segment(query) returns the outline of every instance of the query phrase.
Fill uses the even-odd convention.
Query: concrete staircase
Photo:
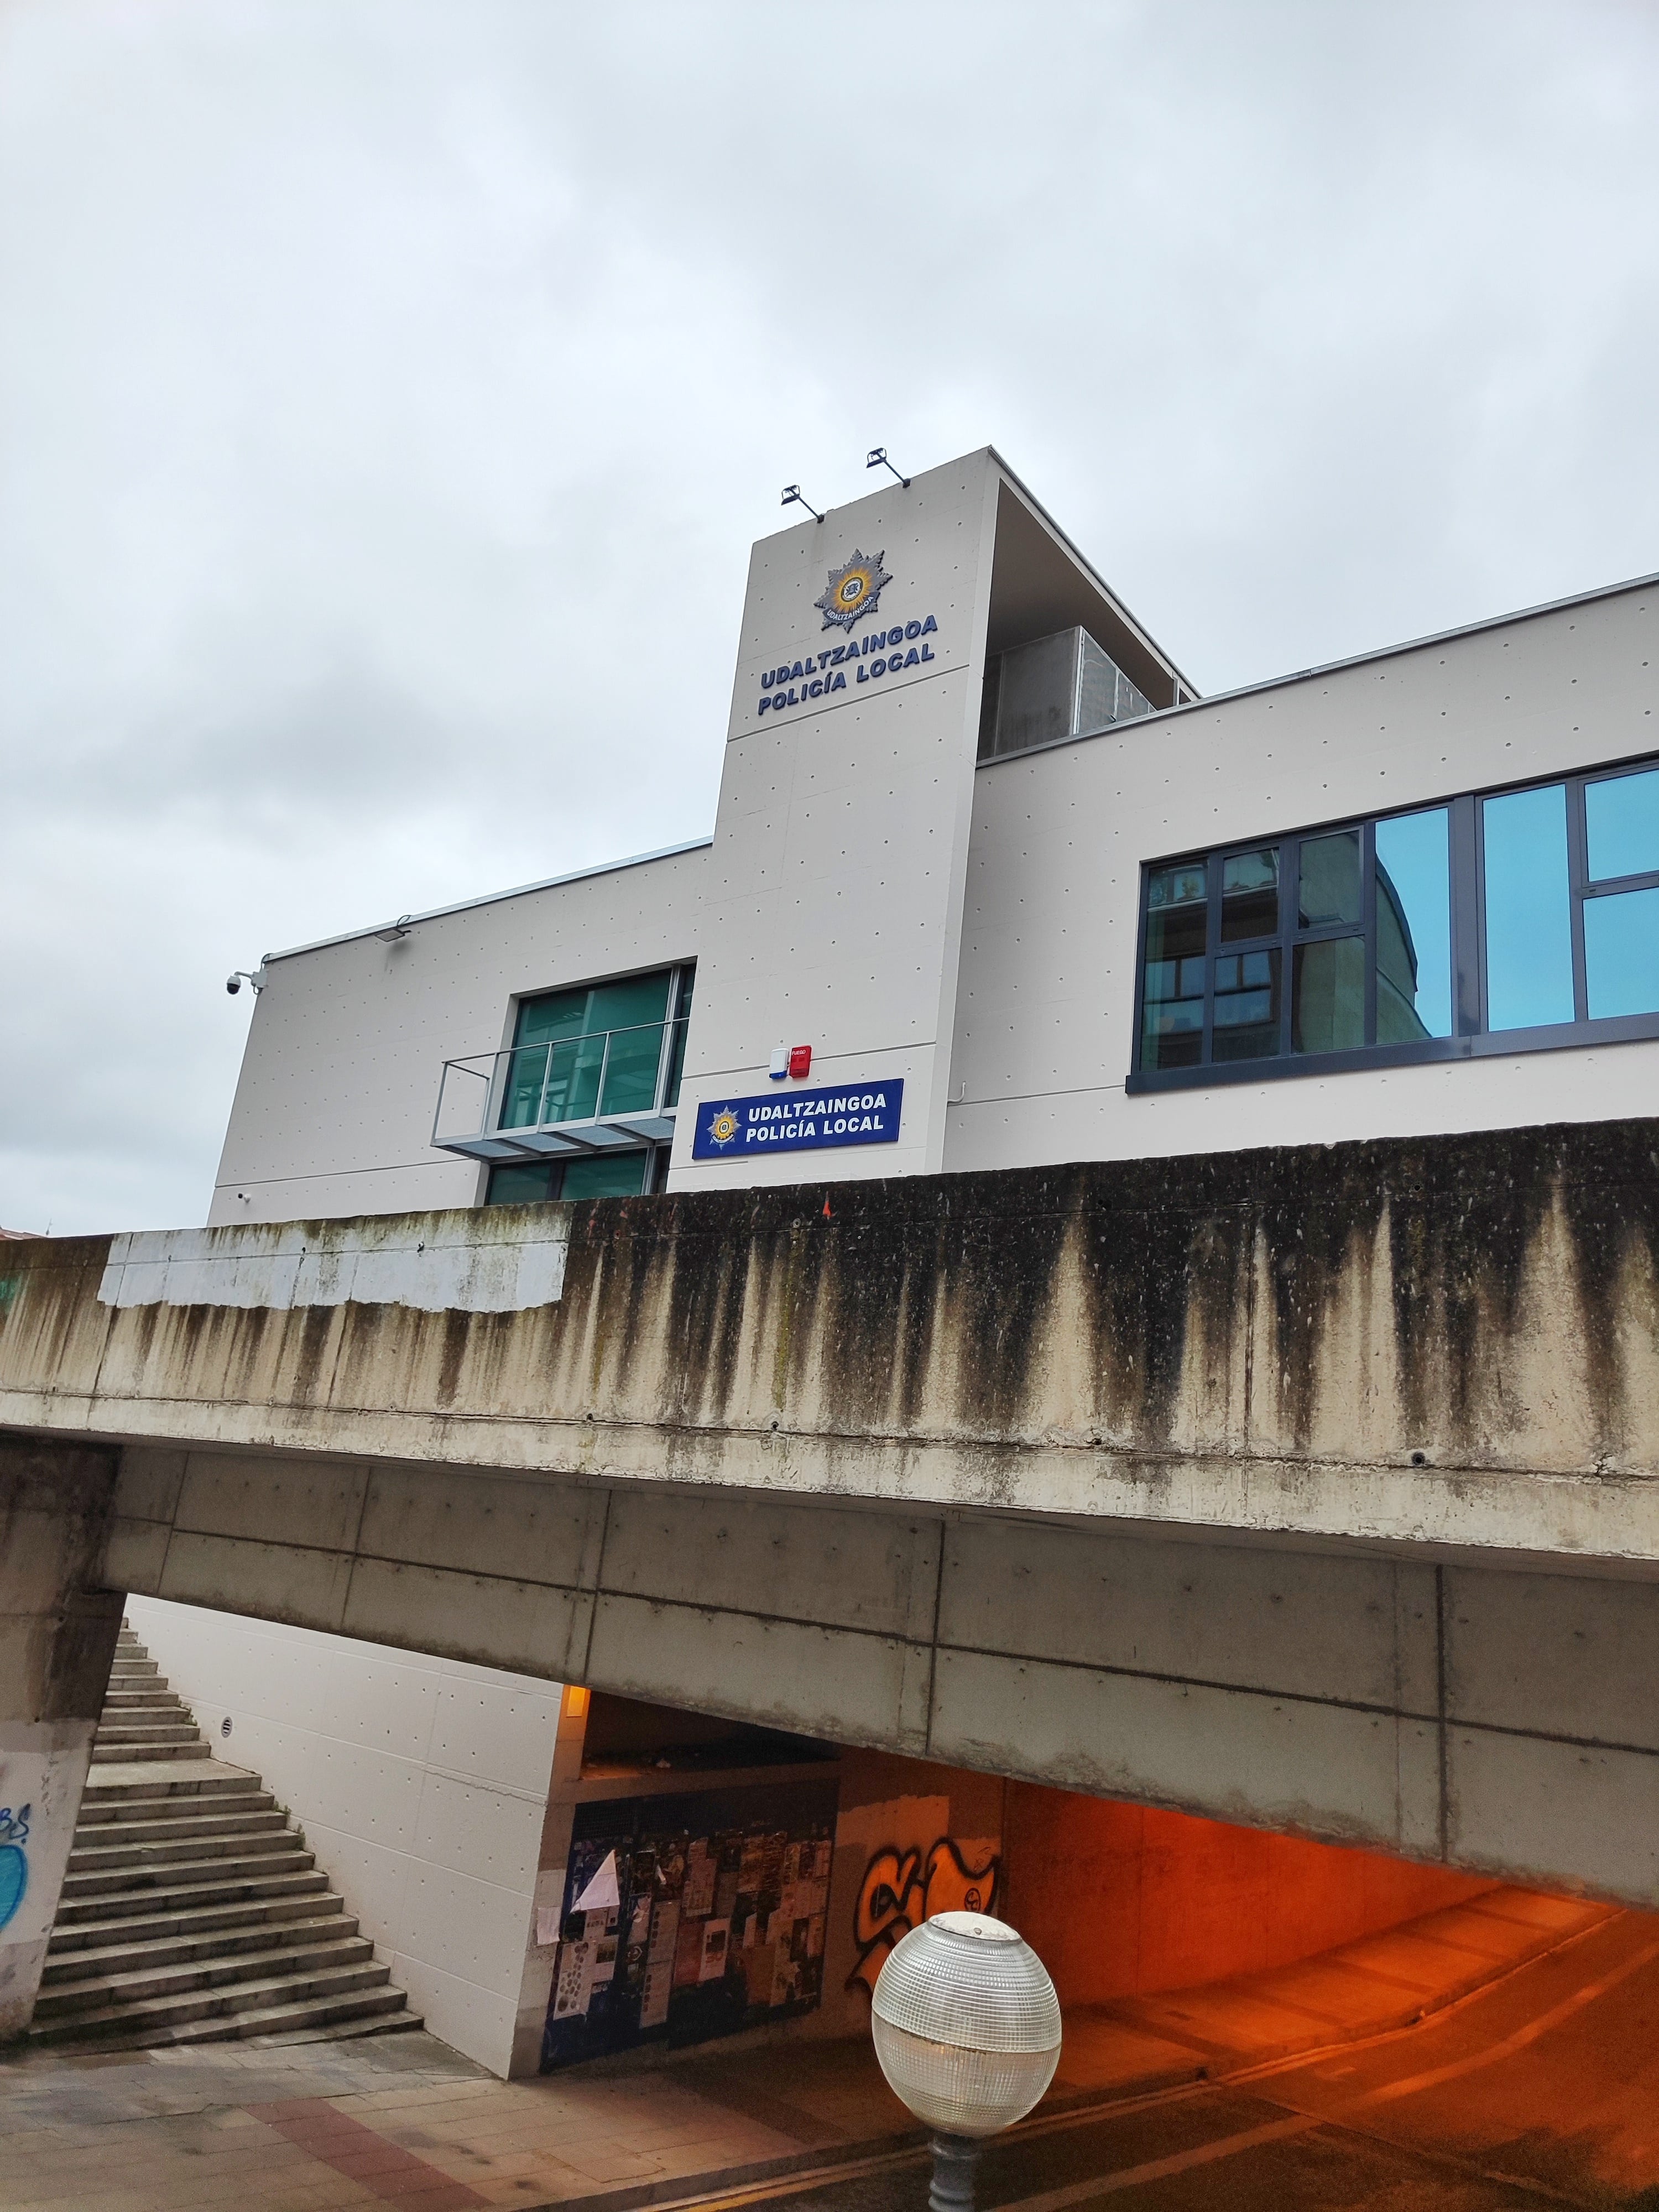
[[[249,2038],[311,2040],[421,2027],[304,1842],[258,1775],[215,1760],[190,1715],[137,1638],[123,1625],[29,2038],[34,2043],[117,2049]]]

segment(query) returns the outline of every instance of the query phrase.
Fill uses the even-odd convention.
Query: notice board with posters
[[[814,2009],[820,2001],[839,1785],[826,1778],[579,1805],[574,1814],[559,1941],[543,2045],[542,2071],[656,2039],[684,2046]]]

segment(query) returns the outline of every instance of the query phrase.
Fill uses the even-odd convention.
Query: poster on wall
[[[838,1793],[833,1780],[711,1791],[579,1807],[567,1869],[564,1912],[543,2044],[542,2071],[656,2039],[683,2046],[815,2008],[822,1995],[826,1923]]]

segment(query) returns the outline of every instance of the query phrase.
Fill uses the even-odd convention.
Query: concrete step
[[[226,1960],[252,1954],[276,1954],[290,1945],[300,1948],[323,1941],[340,1941],[359,1936],[356,1917],[345,1914],[338,1898],[306,1900],[313,1908],[303,1917],[283,1921],[260,1918],[239,1928],[210,1927],[188,1934],[133,1939],[129,1934],[118,1940],[60,1953],[54,1944],[42,1972],[42,1989],[76,1984],[108,1977],[139,1973],[205,1960]],[[332,1911],[315,1908],[332,1903]]]
[[[234,2039],[281,2043],[403,2030],[420,2024],[303,1839],[257,1774],[214,1760],[185,1702],[173,1692],[131,1628],[125,1623],[100,1722],[29,2039],[65,2051],[121,2051]]]
[[[240,1812],[267,1808],[275,1802],[274,1794],[256,1776],[241,1778],[236,1788],[179,1793],[168,1787],[172,1771],[161,1765],[144,1768],[143,1794],[116,1794],[89,1808],[83,1801],[76,1830],[76,1839],[90,1840],[97,1831],[164,1819],[176,1819],[189,1822],[211,1818],[233,1817]],[[221,1769],[219,1772],[234,1774],[236,1770]]]
[[[169,1717],[163,1723],[146,1726],[121,1723],[107,1730],[100,1729],[94,1736],[94,1747],[106,1753],[106,1764],[137,1754],[141,1755],[159,1746],[165,1747],[169,1755],[175,1759],[206,1750],[200,1734],[192,1723]]]
[[[192,1832],[179,1821],[139,1824],[164,1831],[149,1838],[117,1831],[118,1840],[75,1845],[67,1862],[70,1873],[88,1873],[234,1857],[264,1847],[261,1838],[299,1834],[289,1827],[284,1815],[274,1808],[267,1813],[241,1815],[230,1824],[205,1821],[202,1825],[209,1832]]]
[[[148,2039],[158,2039],[155,2033],[223,2019],[228,2036],[269,2031],[238,2024],[237,2016],[280,2010],[294,2014],[293,2026],[320,2025],[332,2001],[353,2002],[387,1995],[390,1968],[369,1957],[367,1960],[289,1974],[279,1972],[216,1988],[202,1988],[75,2011],[43,2020],[37,2016],[28,2033],[31,2044],[52,2043],[69,2039],[143,2032]],[[392,2003],[400,2006],[404,1998],[399,1990]],[[393,2008],[372,2003],[362,2009]]]
[[[251,1982],[267,1986],[274,1980],[308,1981],[321,1972],[358,1968],[373,1960],[373,1944],[357,1934],[331,1929],[325,1935],[301,1938],[295,1931],[282,1931],[289,1940],[259,1949],[167,1962],[151,1961],[42,1988],[37,1998],[34,2020],[44,2025],[85,2012],[206,1993],[228,1993]]]
[[[332,2033],[399,2033],[424,2025],[421,2016],[406,2011],[406,1992],[389,1984],[383,1987],[264,2005],[193,2021],[125,2027],[118,2020],[88,2033],[67,2023],[46,2039],[70,2054],[81,2050],[101,2051],[167,2046],[233,2039],[281,2044],[332,2039]]]
[[[100,1723],[94,1740],[101,1746],[114,1743],[150,1743],[165,1741],[187,1744],[201,1740],[193,1717],[178,1710],[123,1714]]]
[[[239,1832],[246,1824],[266,1825],[271,1817],[282,1817],[269,1790],[197,1801],[167,1802],[115,1808],[125,1817],[97,1820],[76,1826],[72,1850],[163,1840],[170,1834],[190,1838]]]
[[[246,2039],[258,2045],[284,2045],[337,2041],[372,2035],[387,2035],[418,2031],[426,2026],[422,2015],[405,2009],[381,2015],[344,2019],[330,2025],[283,2033],[266,2033]]]
[[[217,1906],[271,1900],[327,1891],[327,1875],[311,1865],[292,1866],[286,1862],[264,1862],[269,1871],[227,1876],[224,1862],[213,1863],[210,1878],[178,1882],[170,1887],[149,1885],[124,1893],[103,1893],[81,1899],[63,1898],[53,1934],[65,1933],[86,1922],[156,1914],[167,1915]]]
[[[222,1796],[263,1785],[256,1774],[212,1760],[204,1753],[167,1765],[152,1766],[131,1774],[89,1775],[83,1794],[77,1823],[83,1824],[121,1806],[155,1801],[185,1802],[210,1796]]]
[[[146,1743],[108,1743],[94,1739],[90,1761],[93,1765],[167,1760],[176,1761],[190,1753],[204,1759],[208,1754],[205,1744],[194,1730],[188,1735],[180,1734],[175,1741]]]
[[[169,1860],[149,1865],[93,1873],[67,1873],[62,1889],[62,1907],[69,1909],[85,1902],[147,1891],[187,1887],[208,1891],[234,1887],[245,1880],[267,1878],[276,1874],[309,1872],[314,1865],[314,1854],[299,1845],[296,1833],[289,1832],[271,1839],[269,1850],[244,1849],[237,1856],[201,1863]]]
[[[284,1887],[273,1886],[273,1892],[226,1903],[147,1911],[142,1905],[161,1901],[147,1895],[139,1904],[141,1908],[55,1926],[49,1941],[48,1963],[89,1950],[112,1950],[125,1944],[188,1942],[198,1936],[234,1938],[246,1931],[263,1942],[267,1929],[345,1912],[343,1898],[327,1888],[325,1875],[315,1873]]]

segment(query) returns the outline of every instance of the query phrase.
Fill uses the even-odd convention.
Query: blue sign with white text
[[[707,1102],[698,1107],[691,1157],[699,1160],[757,1157],[780,1152],[896,1141],[899,1135],[903,1086],[902,1079],[808,1090],[789,1096],[771,1094]]]

